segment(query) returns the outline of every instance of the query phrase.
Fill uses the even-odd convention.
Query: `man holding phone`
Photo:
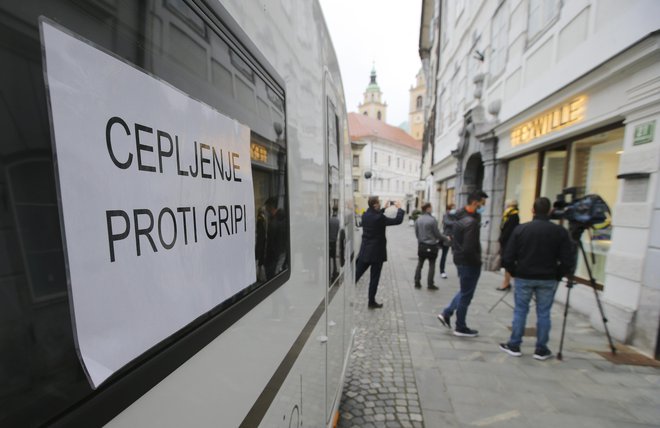
[[[370,280],[368,296],[368,307],[371,309],[380,308],[384,305],[376,301],[376,294],[383,263],[387,261],[386,238],[385,229],[387,226],[398,225],[402,223],[404,215],[400,202],[390,202],[390,205],[396,206],[397,210],[395,218],[390,218],[385,215],[385,210],[381,208],[380,200],[378,196],[369,196],[368,203],[369,207],[362,217],[362,240],[360,249],[356,263],[356,284],[369,267],[370,269]]]

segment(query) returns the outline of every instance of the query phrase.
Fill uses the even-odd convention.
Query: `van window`
[[[0,121],[4,134],[0,142],[0,350],[0,426],[39,426],[55,419],[91,396],[102,394],[105,389],[92,390],[83,372],[75,349],[65,265],[65,248],[62,238],[51,141],[51,130],[44,79],[39,24],[40,17],[46,17],[81,38],[131,64],[250,128],[250,150],[254,187],[256,230],[255,260],[257,267],[257,282],[218,306],[210,314],[218,314],[262,286],[267,287],[289,270],[289,226],[287,180],[287,154],[284,92],[235,38],[229,38],[180,0],[136,1],[63,0],[49,1],[25,0],[21,2],[3,2],[0,6],[0,95]],[[180,332],[139,359],[141,365],[181,338],[185,333]],[[132,376],[129,366],[110,379],[110,384],[123,377]],[[199,327],[201,321],[188,326],[186,333]]]

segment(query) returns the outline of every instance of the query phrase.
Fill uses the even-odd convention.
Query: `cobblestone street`
[[[373,427],[377,426],[396,427],[413,427],[418,428],[423,426],[420,404],[408,342],[404,318],[396,287],[379,287],[378,299],[387,305],[381,310],[370,310],[366,308],[366,300],[357,302],[356,321],[357,330],[354,347],[347,372],[339,427]],[[392,284],[392,264],[385,263],[381,278],[381,285]],[[358,296],[365,297],[368,285],[368,272],[358,286]]]
[[[401,226],[388,228],[388,262],[384,265],[377,297],[384,305],[383,309],[368,310],[366,302],[368,271],[358,284],[355,312],[357,332],[346,376],[338,426],[342,428],[361,427],[462,427],[477,426],[500,427],[657,427],[660,420],[660,369],[649,367],[613,364],[595,352],[609,350],[605,335],[593,329],[587,318],[569,310],[563,360],[536,361],[532,358],[534,338],[525,336],[521,358],[510,357],[497,347],[508,338],[512,312],[513,295],[509,292],[499,304],[502,293],[495,290],[502,278],[499,273],[483,272],[467,318],[468,325],[480,331],[479,337],[471,339],[455,337],[437,321],[436,315],[459,288],[450,253],[447,268],[449,279],[443,280],[436,269],[436,283],[440,291],[413,288],[413,277],[416,264],[416,243],[413,229],[404,222]],[[556,303],[552,311],[553,327],[549,345],[554,354],[558,350],[564,306]],[[534,327],[536,321],[533,308],[528,318],[527,327]]]

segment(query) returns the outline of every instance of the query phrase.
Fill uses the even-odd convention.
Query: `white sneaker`
[[[441,276],[444,280],[445,279],[447,278],[447,274],[443,272],[442,274],[441,272]]]

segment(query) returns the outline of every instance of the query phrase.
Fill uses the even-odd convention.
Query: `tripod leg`
[[[616,349],[614,345],[611,337],[609,331],[607,323],[608,321],[605,316],[603,308],[597,291],[595,287],[591,287],[593,288],[597,303],[603,323],[606,334],[608,341],[612,354],[616,354]]]
[[[503,300],[510,292],[510,288],[505,291],[505,292],[495,304],[489,309],[488,313],[490,313],[499,303],[503,301]],[[507,302],[506,302],[507,304],[509,303]]]
[[[588,261],[585,250],[581,241],[582,240],[578,240],[579,247],[580,247],[590,280],[590,285],[594,292],[597,303],[598,308],[602,319],[605,331],[612,354],[616,354],[616,349],[613,344],[609,331],[607,324],[608,320],[605,316],[604,312],[598,293],[596,286],[596,281],[592,274],[591,268]]]
[[[573,286],[573,282],[569,278],[567,285],[568,290],[567,291],[566,301],[565,306],[563,320],[561,335],[559,350],[557,355],[557,359],[561,361],[563,358],[562,354],[564,338],[565,336],[565,331],[568,311],[570,298],[570,294]]]

